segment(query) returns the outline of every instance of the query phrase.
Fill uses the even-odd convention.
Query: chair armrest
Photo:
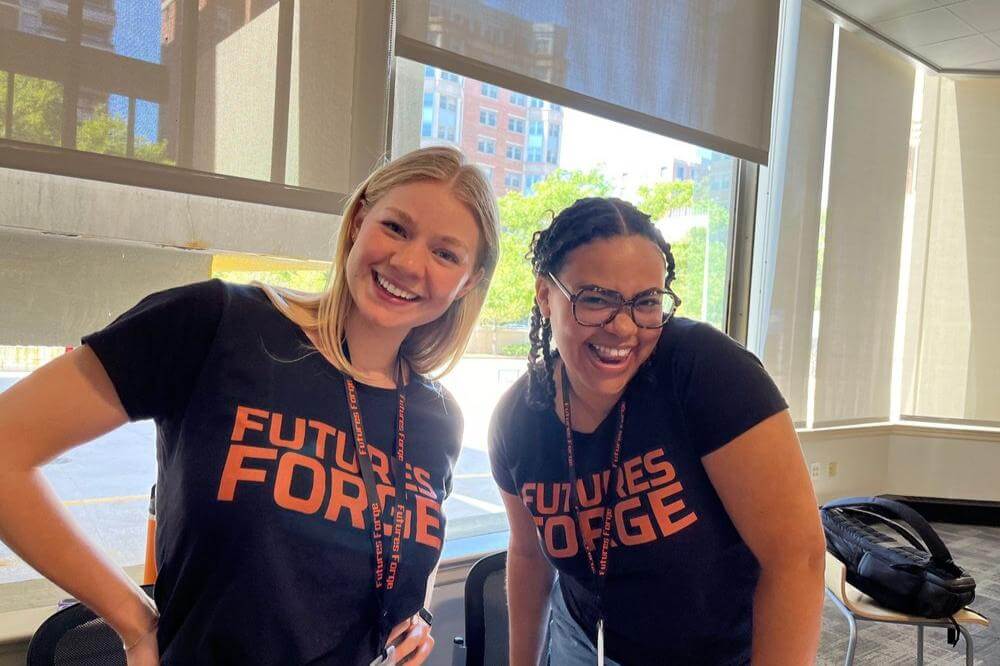
[[[452,666],[466,666],[467,658],[467,652],[464,639],[463,637],[455,637],[453,640],[453,645]]]

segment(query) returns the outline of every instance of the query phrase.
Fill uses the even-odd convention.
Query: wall
[[[211,253],[156,247],[140,244],[74,238],[0,228],[0,303],[4,304],[3,324],[0,328],[0,345],[76,346],[82,335],[103,327],[150,292],[182,284],[208,279],[211,274]]]

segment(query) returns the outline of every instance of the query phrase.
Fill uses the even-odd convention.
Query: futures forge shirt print
[[[624,664],[740,664],[749,662],[752,630],[752,600],[760,567],[739,536],[708,477],[700,459],[787,405],[753,354],[708,325],[676,317],[665,326],[650,365],[633,380],[625,396],[627,407],[619,473],[609,469],[618,415],[615,409],[593,433],[574,433],[578,496],[582,507],[578,518],[571,509],[565,430],[554,408],[538,411],[527,406],[527,376],[523,377],[502,397],[491,422],[489,449],[493,476],[502,490],[518,497],[534,519],[541,547],[558,573],[561,592],[574,619],[595,641],[598,612],[595,581],[583,547],[599,547],[604,505],[609,499],[613,509],[607,574],[602,601],[608,657]]]
[[[103,364],[130,419],[154,418],[157,428],[157,559],[160,567],[154,595],[161,615],[157,634],[164,666],[200,664],[281,665],[294,664],[367,665],[376,654],[378,603],[375,591],[371,512],[359,470],[342,375],[315,351],[302,331],[275,309],[261,289],[213,280],[153,294],[100,331],[83,339]],[[392,626],[417,612],[423,604],[428,576],[438,561],[446,530],[441,506],[449,491],[464,427],[456,403],[442,387],[414,376],[407,390],[405,487],[402,558],[386,611]],[[382,505],[394,491],[388,469],[397,412],[396,391],[357,385],[357,393]],[[392,514],[383,517],[384,531],[392,534]]]
[[[684,502],[684,488],[662,447],[623,461],[612,491],[612,545],[635,546],[667,538],[698,521],[698,515]],[[532,514],[547,553],[552,558],[572,558],[580,553],[581,539],[584,547],[593,551],[598,548],[612,471],[606,469],[577,480],[577,493],[581,505],[578,526],[574,525],[575,515],[571,508],[570,482],[525,482],[520,489],[521,500]]]
[[[352,434],[318,420],[290,416],[268,410],[240,405],[236,411],[230,443],[220,479],[217,497],[220,502],[234,502],[239,485],[260,484],[272,488],[272,499],[277,508],[309,515],[320,515],[326,520],[370,533],[367,493],[361,476]],[[407,493],[403,537],[436,550],[441,550],[443,536],[443,519],[438,494],[431,485],[431,473],[424,468],[405,463],[405,489]],[[369,446],[381,506],[395,493],[389,470],[389,457],[380,448]],[[391,519],[384,522],[386,536],[392,536],[393,524]]]

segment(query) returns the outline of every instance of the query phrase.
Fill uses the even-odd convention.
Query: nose
[[[417,277],[422,274],[425,260],[424,255],[425,254],[419,243],[411,242],[404,243],[395,249],[395,250],[389,258],[389,265],[404,275],[410,277]]]
[[[619,337],[624,338],[632,336],[637,332],[638,328],[631,316],[627,306],[623,306],[616,314],[613,319],[604,325],[605,330]]]

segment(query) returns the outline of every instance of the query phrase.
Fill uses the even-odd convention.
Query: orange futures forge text
[[[660,448],[622,462],[615,490],[616,497],[612,517],[614,526],[612,546],[634,546],[670,537],[696,522],[698,518],[695,512],[686,506],[681,496],[683,489],[672,464],[666,460],[664,450]],[[579,542],[570,503],[570,483],[528,483],[523,484],[520,493],[522,501],[533,515],[546,549],[552,558],[571,558],[579,553]],[[579,527],[587,549],[592,551],[600,537],[605,504],[604,497],[609,484],[610,470],[580,477],[577,482],[577,495],[580,501]]]
[[[348,446],[348,436],[344,431],[317,420],[294,417],[240,405],[237,409],[229,450],[220,481],[217,497],[218,501],[233,502],[239,485],[264,484],[272,488],[274,504],[284,509],[310,515],[320,514],[327,520],[343,523],[360,530],[367,530],[364,512],[368,505],[367,496],[358,465],[353,439]],[[403,537],[438,550],[442,544],[441,504],[430,482],[430,475],[425,469],[406,463],[405,487],[415,500],[406,510]],[[394,493],[389,474],[389,458],[385,452],[369,444],[372,466],[378,481],[377,488],[380,502],[384,507],[386,498]],[[303,489],[303,478],[312,479],[308,496],[292,495],[292,481],[297,478],[296,489]],[[391,519],[383,522],[386,535],[391,535],[393,527]]]

